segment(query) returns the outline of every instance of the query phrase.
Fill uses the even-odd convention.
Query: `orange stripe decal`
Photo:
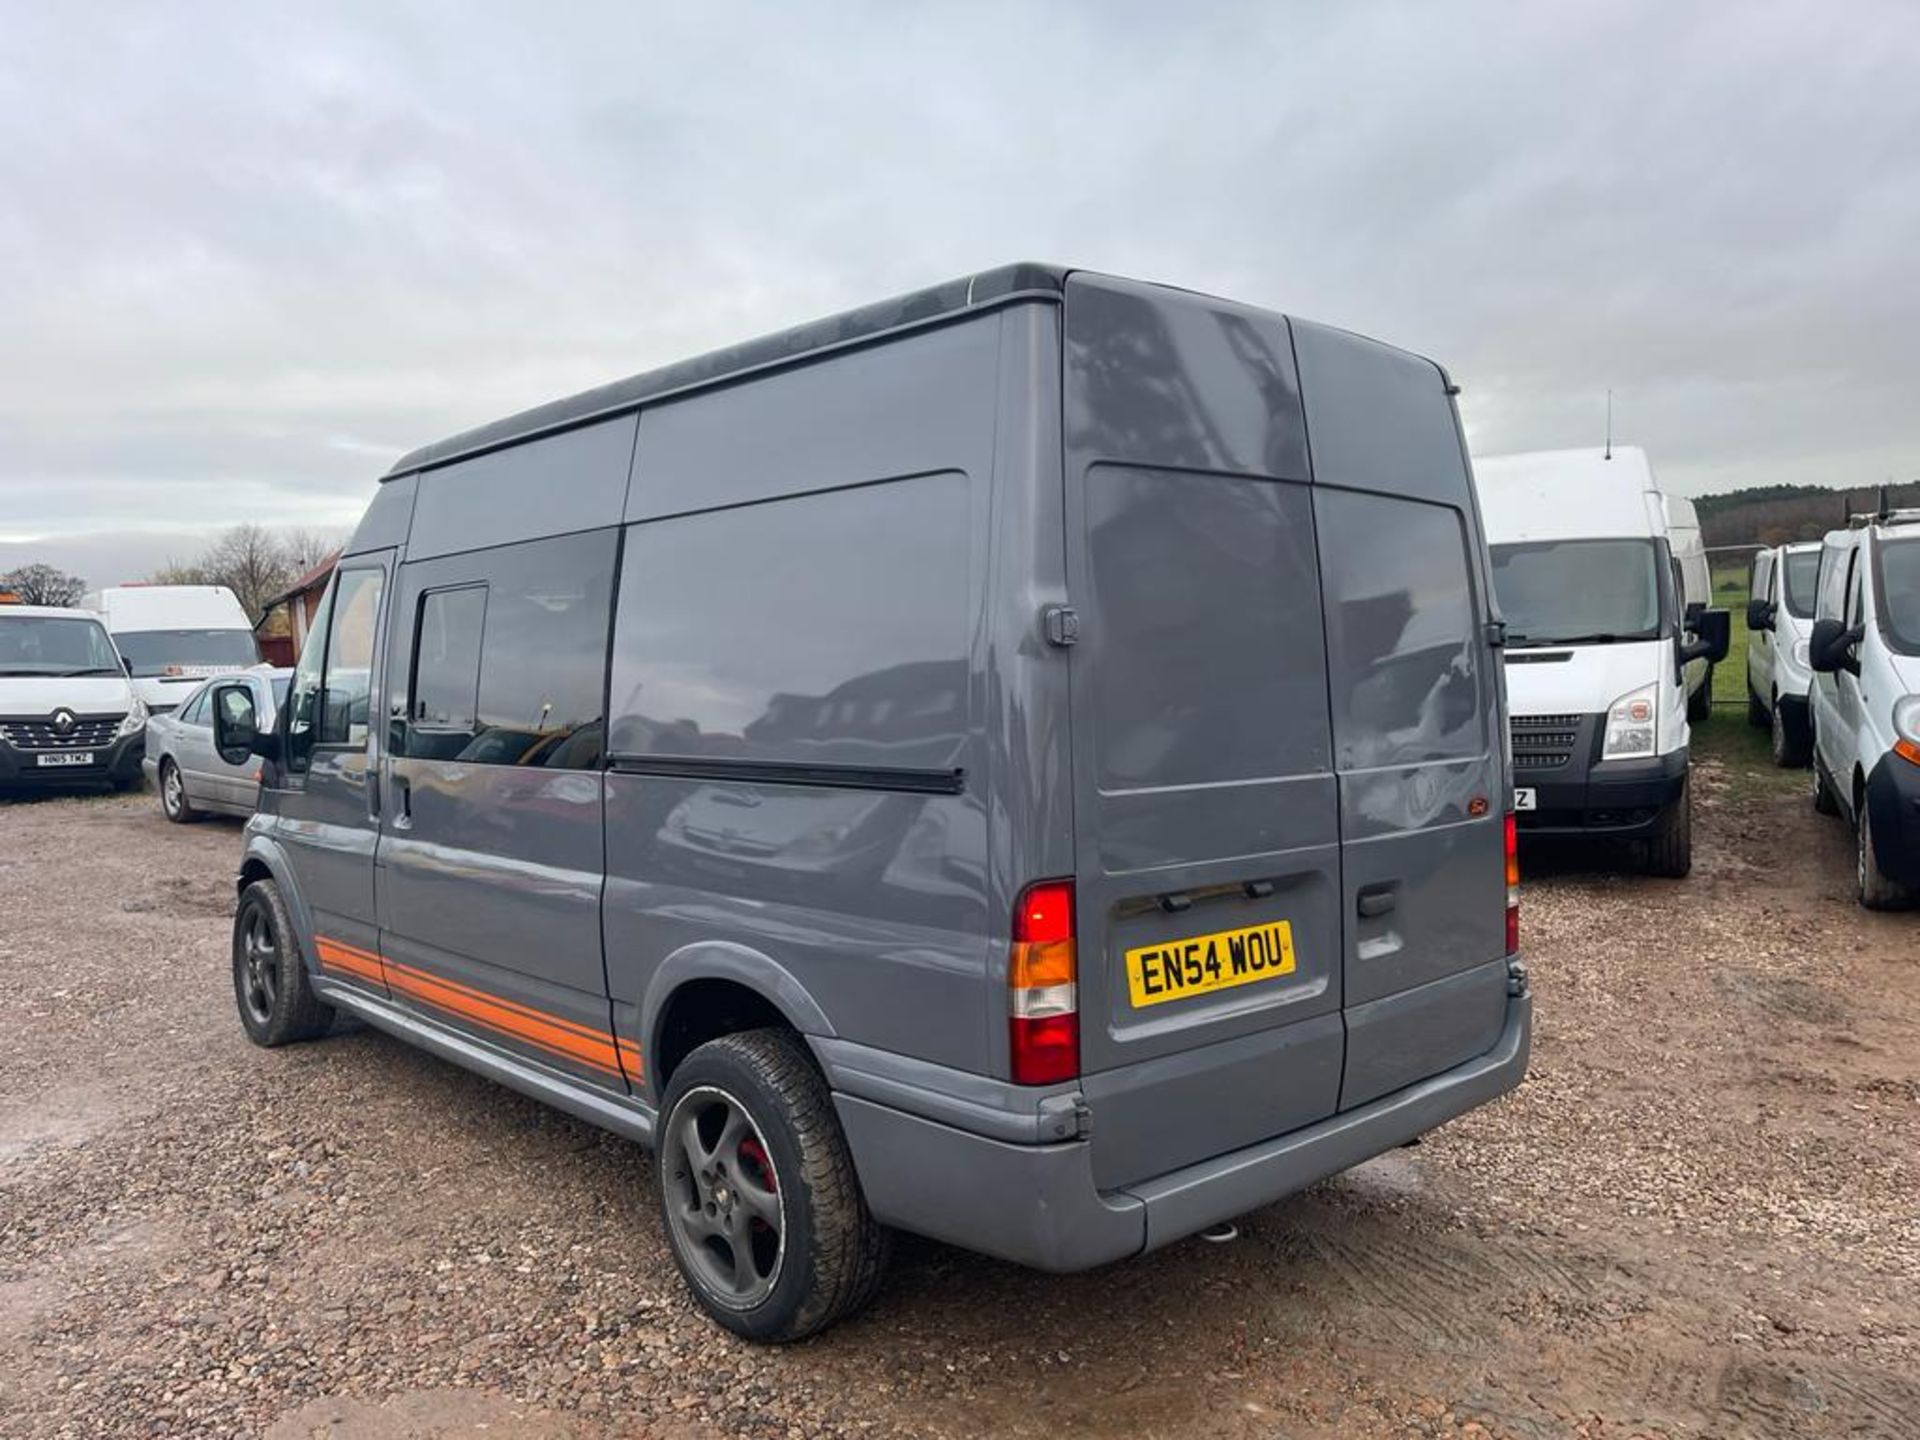
[[[323,967],[385,986],[431,1007],[547,1053],[613,1076],[625,1075],[637,1082],[641,1073],[641,1055],[637,1045],[574,1022],[371,953],[325,937],[316,937],[316,952]]]

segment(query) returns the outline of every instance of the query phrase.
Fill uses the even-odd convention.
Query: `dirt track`
[[[1520,1093],[1428,1139],[1248,1219],[1234,1245],[1187,1244],[1088,1276],[1054,1279],[910,1241],[878,1306],[814,1344],[772,1353],[721,1338],[681,1297],[633,1148],[368,1031],[269,1055],[241,1039],[225,968],[237,826],[168,827],[150,796],[0,804],[0,1435],[547,1436],[869,1434],[1388,1436],[1915,1436],[1920,1419],[1920,916],[1870,917],[1850,902],[1845,832],[1810,813],[1800,781],[1709,758],[1700,767],[1699,864],[1682,885],[1551,870],[1528,884],[1524,921],[1540,1016],[1533,1077]]]

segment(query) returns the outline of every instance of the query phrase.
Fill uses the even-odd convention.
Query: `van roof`
[[[0,606],[0,619],[16,616],[26,616],[83,619],[99,623],[101,617],[92,611],[79,607],[47,606],[10,603]]]
[[[149,628],[248,628],[248,620],[235,594],[225,586],[200,584],[196,585],[142,585],[106,587],[97,596],[99,611],[106,616],[110,629],[123,632]]]
[[[1521,453],[1473,459],[1473,467],[1488,543],[1587,538],[1651,538],[1663,534],[1668,526],[1664,502],[1644,451],[1634,446],[1613,446],[1610,454],[1599,447]]]
[[[632,409],[647,400],[737,377],[812,353],[834,349],[942,318],[1025,297],[1059,300],[1072,267],[1022,262],[986,270],[677,362],[515,414],[416,449],[399,458],[383,480]]]

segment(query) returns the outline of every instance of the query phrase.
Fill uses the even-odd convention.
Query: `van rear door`
[[[1071,669],[1081,1060],[1096,1183],[1111,1189],[1323,1119],[1337,1109],[1344,1054],[1342,884],[1326,651],[1303,418],[1286,320],[1203,297],[1077,274],[1066,285],[1064,443],[1068,589],[1081,621]]]
[[[1502,1032],[1507,1010],[1504,817],[1507,797],[1502,670],[1490,641],[1491,587],[1462,437],[1444,375],[1431,362],[1350,334],[1295,320],[1292,327],[1312,453],[1314,517],[1325,592],[1334,763],[1340,794],[1346,1050],[1340,1109],[1352,1108],[1490,1050]]]

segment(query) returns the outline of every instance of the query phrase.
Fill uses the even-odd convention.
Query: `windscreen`
[[[1890,647],[1903,654],[1920,656],[1920,538],[1880,542],[1876,548],[1878,563],[1876,580],[1883,633]]]
[[[115,638],[121,652],[133,666],[133,675],[144,677],[203,674],[215,669],[251,666],[259,662],[259,655],[252,631],[232,628],[213,629],[180,629],[120,632]]]
[[[1784,594],[1786,607],[1793,616],[1804,619],[1811,618],[1815,612],[1820,551],[1816,549],[1802,552],[1789,552],[1785,558],[1785,573]]]
[[[31,676],[61,676],[121,673],[120,660],[103,627],[97,621],[76,617],[13,615],[0,614],[0,675]]]
[[[1511,646],[1542,645],[1657,639],[1662,633],[1658,553],[1652,541],[1629,539],[1532,542],[1491,546],[1494,585]]]

